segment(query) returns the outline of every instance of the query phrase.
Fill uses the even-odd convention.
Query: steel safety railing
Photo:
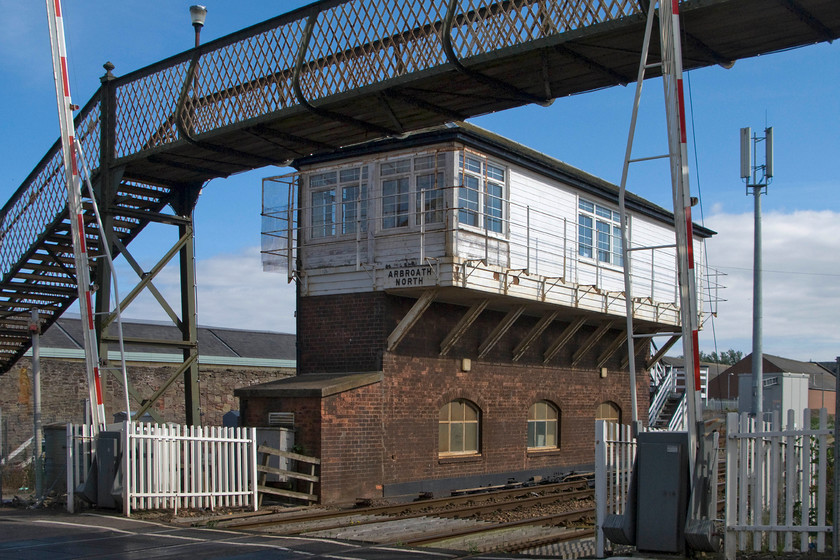
[[[254,26],[139,71],[117,79],[117,158],[126,157],[184,139],[184,134],[197,135],[326,98],[454,62],[639,13],[638,2],[630,0],[585,0],[560,3],[543,0],[426,0],[422,2],[397,2],[393,0],[335,0],[317,3]]]
[[[8,281],[8,276],[14,269],[24,255],[33,250],[36,243],[65,218],[67,203],[67,192],[60,141],[56,142],[20,187],[0,211],[0,275],[4,284]],[[75,120],[77,133],[77,141],[81,143],[86,154],[98,154],[100,139],[100,107],[95,96],[81,111]]]

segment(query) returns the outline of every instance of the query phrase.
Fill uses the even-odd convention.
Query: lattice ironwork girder
[[[483,299],[469,308],[454,327],[450,331],[441,343],[440,348],[440,355],[444,357],[451,349],[460,339],[483,311],[489,303],[489,299]]]
[[[543,363],[546,364],[567,344],[586,322],[586,318],[582,316],[571,322],[551,345],[545,350],[543,357]]]
[[[164,255],[140,281],[119,304],[121,311],[124,311],[127,306],[137,298],[142,291],[187,243],[191,242],[192,236],[191,232],[181,237]],[[103,328],[105,328],[116,319],[116,310],[107,316],[103,323]]]
[[[604,321],[576,351],[573,355],[571,363],[572,367],[576,366],[583,358],[590,349],[595,346],[600,339],[604,337],[616,321]]]
[[[151,277],[145,284],[145,286],[155,298],[176,326],[181,329],[183,325],[181,319],[167,301],[161,292],[155,286]],[[130,266],[141,280],[145,278],[147,274],[126,247],[117,240],[116,245],[122,255]]]

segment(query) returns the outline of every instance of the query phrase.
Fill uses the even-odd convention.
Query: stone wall
[[[82,422],[88,393],[83,361],[41,358],[42,424]],[[202,424],[222,426],[223,414],[239,408],[238,400],[233,395],[234,389],[295,375],[292,368],[251,368],[201,365],[199,377]],[[2,440],[4,453],[9,453],[33,435],[33,403],[31,361],[24,357],[8,372],[0,376],[0,410],[3,427]],[[127,367],[130,382],[143,397],[151,396],[177,369],[178,364],[129,363]],[[176,380],[153,407],[167,422],[185,423],[185,410],[183,380]],[[112,373],[105,371],[103,375],[103,390],[106,418],[112,422],[115,413],[125,410],[122,384],[115,379]],[[130,404],[135,412],[140,406],[133,398]],[[30,452],[15,459],[28,456]]]

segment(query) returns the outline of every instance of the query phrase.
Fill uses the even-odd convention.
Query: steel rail
[[[480,499],[501,498],[532,491],[548,491],[561,495],[588,483],[585,479],[580,481],[565,482],[508,489],[478,494],[469,494],[431,499],[397,504],[341,510],[310,512],[292,515],[284,514],[267,514],[254,521],[250,515],[244,520],[233,520],[220,522],[216,526],[230,528],[241,528],[288,524],[360,515],[377,515],[398,514],[408,511],[428,510],[432,508],[464,503]]]
[[[594,498],[594,488],[576,491],[557,493],[541,496],[534,496],[502,502],[491,502],[438,511],[426,511],[418,509],[412,513],[401,512],[395,517],[379,517],[384,514],[366,519],[351,519],[345,522],[337,522],[333,524],[308,528],[304,527],[283,533],[287,535],[300,535],[308,533],[365,525],[369,525],[398,520],[414,519],[424,517],[455,518],[467,518],[472,516],[551,504],[562,501],[570,501],[588,498]],[[358,512],[358,515],[366,515],[366,512]]]
[[[489,526],[444,531],[434,534],[406,540],[402,540],[395,544],[402,544],[408,546],[423,546],[453,538],[484,533],[503,529],[520,527],[532,525],[552,525],[563,522],[573,521],[589,517],[594,517],[595,511],[594,507],[532,518],[496,524]]]

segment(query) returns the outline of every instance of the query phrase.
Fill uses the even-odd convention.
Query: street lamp
[[[195,30],[195,47],[198,47],[200,43],[200,33],[205,22],[207,11],[206,7],[201,5],[193,5],[189,7],[192,24]]]

